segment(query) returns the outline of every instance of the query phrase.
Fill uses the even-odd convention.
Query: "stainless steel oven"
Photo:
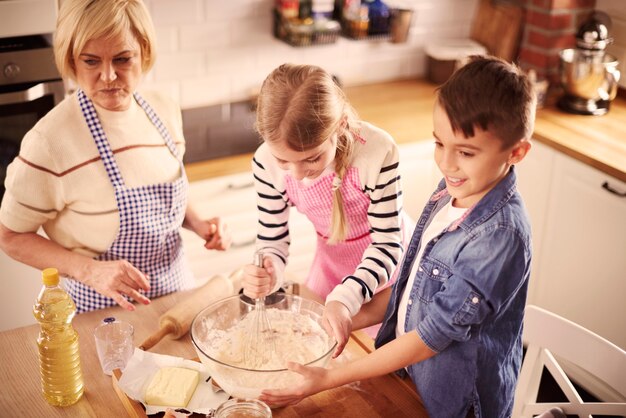
[[[50,35],[31,35],[29,36],[0,38],[0,199],[4,194],[5,189],[4,184],[7,167],[18,154],[22,138],[35,124],[35,123],[64,98],[64,85],[55,66]]]

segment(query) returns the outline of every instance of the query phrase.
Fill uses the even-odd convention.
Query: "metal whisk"
[[[249,323],[244,342],[244,362],[247,367],[252,368],[257,368],[268,362],[275,352],[275,342],[272,329],[271,324],[267,315],[265,303],[265,297],[255,298],[254,309],[249,313],[246,319]],[[258,267],[263,267],[263,253],[259,251],[254,253],[254,264]]]

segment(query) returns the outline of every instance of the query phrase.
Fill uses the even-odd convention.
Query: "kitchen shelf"
[[[311,20],[306,24],[296,19],[284,19],[276,9],[274,11],[274,36],[278,39],[294,47],[304,47],[333,44],[338,40],[341,29],[339,24],[335,21],[329,21],[328,27],[321,29]]]

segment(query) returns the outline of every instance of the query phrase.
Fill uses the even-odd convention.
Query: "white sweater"
[[[93,257],[106,251],[115,239],[119,228],[119,215],[113,188],[81,111],[76,94],[68,97],[41,119],[25,136],[22,142],[19,156],[9,165],[5,182],[6,191],[0,209],[0,222],[9,229],[18,232],[36,232],[41,225],[49,238],[66,248]],[[95,107],[125,182],[130,187],[173,181],[181,176],[179,163],[166,146],[164,141],[141,107],[133,100],[128,111],[114,112]],[[184,149],[181,112],[177,104],[156,93],[142,94],[166,126],[182,157]]]

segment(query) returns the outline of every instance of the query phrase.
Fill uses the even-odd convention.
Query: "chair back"
[[[575,323],[537,306],[527,304],[525,313],[523,338],[526,350],[516,390],[513,418],[529,418],[541,414],[551,408],[561,408],[565,414],[576,415],[587,418],[594,414],[626,416],[626,352],[606,339]],[[544,366],[548,370],[568,400],[564,402],[537,403],[537,395]],[[603,385],[603,396],[607,398],[599,402],[584,402],[570,379],[572,372],[591,381],[593,385]],[[577,380],[576,383],[587,390],[586,382]]]

